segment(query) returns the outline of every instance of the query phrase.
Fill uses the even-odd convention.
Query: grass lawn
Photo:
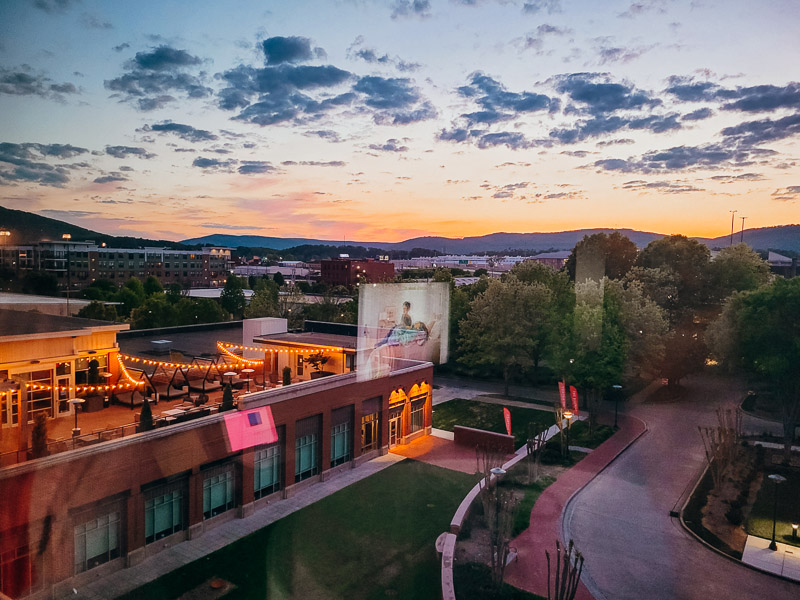
[[[506,430],[502,405],[458,398],[433,406],[433,427],[445,430],[452,431],[455,425],[475,428],[505,434]],[[529,423],[539,423],[549,427],[555,424],[555,418],[553,412],[510,406],[509,408],[511,415],[512,433],[515,437],[515,447],[519,447],[527,442]]]
[[[613,428],[607,425],[600,425],[596,426],[594,431],[590,436],[589,429],[589,423],[586,421],[577,421],[570,426],[570,445],[590,448],[594,449],[611,436],[614,432]]]
[[[454,563],[454,578],[457,583],[456,596],[460,595],[458,589],[469,591],[469,600],[544,600],[543,597],[523,591],[504,583],[499,592],[494,589],[491,579],[491,569],[486,565],[472,562],[464,564]]]
[[[776,532],[776,540],[800,547],[800,539],[791,539],[791,522],[797,523],[800,518],[800,505],[797,500],[800,496],[800,474],[796,471],[782,471],[782,475],[787,477],[787,481],[778,486],[778,498]],[[775,485],[766,477],[770,472],[765,472],[762,485],[748,519],[746,529],[749,534],[763,538],[771,539],[772,533]]]
[[[214,576],[233,582],[239,589],[225,597],[232,599],[336,598],[373,599],[388,597],[430,599],[441,598],[439,563],[434,546],[436,538],[449,528],[450,519],[466,493],[478,481],[476,477],[410,460],[406,460],[346,488],[200,560],[189,564],[136,590],[123,598],[175,598]]]

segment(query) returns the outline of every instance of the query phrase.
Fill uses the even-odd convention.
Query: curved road
[[[668,403],[646,403],[628,406],[628,413],[645,421],[650,429],[571,501],[564,515],[565,540],[572,537],[586,558],[583,580],[597,600],[640,599],[731,599],[800,598],[800,585],[758,572],[719,555],[696,540],[669,513],[696,479],[704,463],[704,452],[697,426],[716,424],[715,408],[721,404],[731,405],[742,393],[734,382],[699,375],[684,381],[689,393],[685,399]]]

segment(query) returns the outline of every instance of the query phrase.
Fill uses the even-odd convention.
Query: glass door
[[[400,424],[401,420],[400,417],[396,417],[389,420],[389,447],[391,448],[395,446],[399,443],[400,435]]]
[[[57,387],[60,388],[56,391],[57,397],[57,408],[59,415],[68,414],[70,410],[70,406],[68,402],[70,398],[70,392],[68,391],[70,386],[70,377],[59,377],[57,380]]]

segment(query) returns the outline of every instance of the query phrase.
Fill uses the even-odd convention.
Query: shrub
[[[742,524],[744,519],[743,511],[741,506],[738,501],[733,501],[730,508],[725,514],[726,519],[733,525],[738,526]]]
[[[282,375],[282,382],[284,386],[287,386],[291,384],[291,368],[287,366],[283,368]]]
[[[546,446],[541,452],[541,463],[545,465],[552,465],[561,463],[562,459],[560,448],[554,448]]]
[[[222,402],[220,407],[220,411],[225,411],[230,410],[234,408],[233,399],[233,393],[230,381],[225,387],[223,393]]]
[[[34,425],[31,433],[32,441],[31,453],[33,458],[38,458],[47,455],[47,416],[42,412],[37,412],[34,418]]]
[[[148,398],[145,396],[140,416],[139,429],[140,433],[154,429],[154,425],[152,412]]]

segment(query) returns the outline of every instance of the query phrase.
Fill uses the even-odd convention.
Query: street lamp
[[[773,519],[773,524],[772,539],[768,549],[775,551],[777,550],[776,537],[777,502],[778,500],[778,485],[786,481],[784,476],[777,474],[772,474],[767,477],[774,483],[774,496]]]
[[[72,405],[75,419],[74,423],[74,427],[72,431],[72,437],[75,438],[80,435],[81,430],[78,426],[78,407],[84,404],[85,400],[82,398],[72,398],[67,402]]]
[[[622,389],[622,385],[616,384],[611,387],[614,391],[615,410],[614,429],[618,429],[618,403],[619,397]]]
[[[792,523],[792,537],[793,539],[797,539],[798,529],[799,526],[800,528],[800,524],[796,523]]]
[[[565,410],[563,413],[563,417],[567,420],[566,448],[567,455],[569,456],[569,449],[570,435],[571,421],[574,416],[573,412],[569,410]]]

